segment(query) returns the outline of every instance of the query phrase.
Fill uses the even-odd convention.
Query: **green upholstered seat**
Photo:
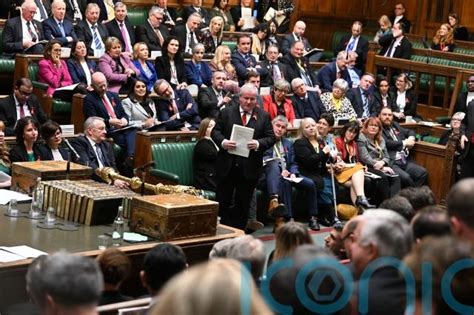
[[[232,53],[234,51],[237,46],[237,41],[235,40],[227,40],[222,42],[222,45],[224,45],[228,46]]]
[[[141,8],[143,7],[135,8],[131,7],[127,9],[127,14],[129,21],[132,25],[136,27],[137,26],[142,25],[147,21],[148,17],[148,9],[146,8]]]
[[[175,184],[193,186],[194,184],[193,161],[193,152],[195,144],[194,142],[188,142],[184,143],[156,143],[151,146],[153,162],[155,161],[155,167],[149,173],[153,175],[168,180]],[[203,196],[207,199],[215,199],[215,192],[205,191]]]
[[[15,60],[10,58],[0,58],[0,73],[11,73],[13,74],[15,70]],[[0,28],[0,57],[3,53],[3,28]]]

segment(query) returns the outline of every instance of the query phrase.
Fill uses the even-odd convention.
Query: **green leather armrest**
[[[39,82],[37,81],[32,81],[33,86],[34,88],[38,88],[42,90],[45,90],[45,92],[48,88],[48,84]]]
[[[163,170],[157,169],[152,169],[148,172],[152,175],[158,177],[175,182],[176,184],[179,183],[179,176],[175,174]]]

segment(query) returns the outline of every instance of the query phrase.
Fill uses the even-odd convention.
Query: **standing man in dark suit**
[[[178,17],[178,15],[176,9],[167,7],[167,0],[156,0],[156,5],[157,3],[158,7],[162,9],[164,17],[163,23],[168,29],[170,31],[180,22],[182,21],[181,17]]]
[[[365,119],[369,117],[377,115],[377,113],[373,111],[373,104],[374,100],[373,91],[373,85],[375,81],[374,76],[370,73],[365,73],[361,78],[359,87],[350,89],[348,93],[347,92],[347,97],[350,101],[357,115],[357,118]]]
[[[382,36],[379,40],[379,44],[383,47],[380,51],[379,55],[393,58],[410,59],[412,52],[412,45],[408,39],[405,35],[404,26],[402,22],[398,22],[392,26],[392,33]]]
[[[226,74],[222,71],[215,71],[212,76],[212,86],[200,89],[198,94],[199,114],[201,118],[209,117],[213,118],[217,118],[220,111],[226,107],[230,103],[231,99],[226,93],[223,89],[226,78]]]
[[[51,16],[51,1],[49,0],[33,0],[37,7],[37,11],[35,15],[34,14],[34,19],[40,22],[44,21],[45,20],[49,17]]]
[[[243,29],[244,24],[244,20],[242,18],[242,13],[243,9],[249,9],[253,11],[252,7],[254,1],[250,0],[241,0],[239,5],[233,6],[230,8],[230,12],[236,28],[235,30],[238,32],[245,31],[250,31],[253,27],[250,30],[249,28]],[[254,17],[254,26],[258,23],[256,19]]]
[[[187,89],[173,89],[167,80],[160,79],[155,82],[154,89],[155,92],[160,98],[156,103],[159,119],[167,131],[173,131],[180,130],[182,131],[197,130],[201,121],[198,112],[198,107],[191,95]]]
[[[35,13],[38,10],[36,4],[32,1],[25,1],[22,5],[21,16],[8,19],[3,31],[3,40],[4,52],[8,54],[14,55],[18,53],[43,54],[44,46],[38,42],[45,39],[44,38],[43,28],[40,22],[33,19]]]
[[[199,29],[201,29],[209,26],[210,18],[208,12],[206,8],[202,7],[202,0],[192,0],[192,5],[184,7],[182,11],[182,19],[183,21],[187,21],[190,15],[194,13],[198,13],[200,15],[201,19],[201,24],[199,25]]]
[[[76,23],[84,19],[84,14],[88,1],[86,0],[64,0],[66,4],[66,17],[70,20],[76,22]]]
[[[456,108],[455,112],[462,112],[466,114],[462,121],[460,131],[461,133],[460,146],[463,150],[462,155],[461,174],[461,178],[474,177],[474,100],[474,75],[470,75],[466,80],[467,92],[461,92],[458,96],[456,103]]]
[[[86,119],[84,123],[84,135],[76,139],[71,143],[79,156],[78,162],[90,166],[94,171],[98,168],[107,167],[117,168],[112,145],[106,141],[107,131],[106,125],[102,117],[92,116]],[[130,185],[122,180],[116,179],[113,183],[114,186],[121,188],[126,188]],[[93,180],[102,181],[102,179],[93,172]]]
[[[84,99],[83,110],[84,118],[95,116],[103,118],[107,129],[107,135],[113,138],[115,143],[121,147],[124,153],[121,160],[125,161],[123,170],[129,174],[131,173],[131,167],[133,167],[133,159],[135,152],[135,148],[136,128],[121,129],[129,125],[128,117],[123,108],[118,94],[107,91],[107,81],[103,73],[99,72],[95,72],[92,76],[92,85],[93,91],[89,92]]]
[[[319,87],[318,79],[310,67],[308,59],[303,56],[304,52],[304,45],[302,41],[297,41],[293,43],[293,44],[289,53],[284,56],[281,61],[286,67],[286,72],[284,75],[285,79],[289,82],[296,78],[301,78],[305,83],[308,87],[317,88]]]
[[[335,61],[327,64],[320,69],[317,76],[320,86],[321,92],[331,92],[333,84],[335,80],[341,78],[347,81],[349,88],[353,85],[349,74],[347,70],[347,60],[348,60],[346,51],[340,51],[337,56]]]
[[[393,121],[393,113],[390,107],[386,107],[381,110],[379,115],[383,128],[382,134],[386,144],[387,151],[388,151],[392,168],[400,177],[402,188],[415,186],[419,187],[427,184],[428,174],[426,169],[419,165],[411,158],[409,158],[409,151],[415,144],[415,131],[401,127],[398,123]]]
[[[308,40],[304,35],[306,27],[306,23],[300,20],[296,22],[293,28],[293,32],[284,36],[281,42],[280,49],[283,55],[289,53],[292,46],[296,41],[302,41],[304,45],[304,51],[306,52],[312,49],[312,47]]]
[[[262,163],[263,153],[274,144],[275,140],[269,116],[263,109],[256,107],[258,90],[252,84],[246,84],[241,87],[239,106],[230,106],[221,111],[212,132],[212,138],[219,147],[217,170],[218,177],[217,188],[217,199],[220,209],[221,222],[228,225],[242,229],[245,228],[248,218],[250,202],[255,188],[263,167]],[[247,143],[240,144],[250,150],[249,157],[244,157],[233,154],[238,144],[230,139],[234,124],[253,129],[253,139]],[[232,198],[234,202],[234,209],[230,209]]]
[[[171,33],[177,37],[180,43],[183,48],[183,52],[188,56],[192,56],[192,50],[196,44],[201,41],[201,34],[198,28],[201,22],[201,16],[197,13],[192,13],[188,18],[185,24],[176,26]]]
[[[259,73],[262,78],[268,75],[268,71],[257,64],[255,57],[251,55],[250,51],[251,47],[251,37],[246,34],[239,36],[237,50],[232,53],[231,60],[232,65],[235,67],[238,78],[239,84],[240,86],[244,84],[248,74],[251,70]]]
[[[142,42],[146,43],[150,52],[155,51],[161,51],[164,40],[169,36],[169,32],[166,26],[162,24],[164,18],[164,14],[162,9],[157,6],[152,6],[149,11],[148,15],[149,17],[147,21],[142,25],[136,26],[136,38],[137,42]]]
[[[315,121],[319,121],[321,115],[326,112],[325,106],[323,104],[320,98],[318,93],[313,91],[307,91],[307,86],[301,78],[295,78],[291,83],[294,94],[290,97],[294,107],[295,116],[298,120],[307,117],[311,117]]]
[[[368,50],[368,42],[365,38],[361,36],[362,28],[362,23],[359,21],[355,21],[352,25],[351,31],[351,35],[344,35],[341,39],[336,49],[336,53],[343,50],[347,52],[356,52],[357,56],[355,68],[359,70],[363,73],[365,68]]]
[[[395,5],[394,10],[394,15],[391,19],[392,25],[394,25],[397,23],[403,23],[404,27],[404,32],[406,33],[410,33],[411,24],[409,20],[404,16],[406,9],[404,3],[400,2]]]
[[[272,45],[268,46],[266,54],[266,59],[261,62],[261,67],[267,70],[268,74],[260,84],[264,87],[273,86],[274,82],[281,79],[285,79],[285,74],[287,71],[285,65],[278,60],[279,55],[279,51],[278,46],[272,44]]]
[[[119,39],[122,47],[122,51],[127,52],[131,54],[133,53],[133,46],[136,42],[135,35],[135,30],[128,20],[127,15],[127,8],[125,4],[121,2],[117,2],[114,6],[115,19],[108,22],[105,25],[109,36],[115,37]]]
[[[53,17],[43,20],[44,38],[47,40],[56,39],[60,42],[63,47],[67,47],[71,46],[73,42],[77,40],[77,37],[73,25],[71,21],[65,18],[66,10],[66,5],[63,0],[54,0],[51,7]]]
[[[5,126],[5,136],[11,136],[16,135],[14,131],[17,121],[21,118],[31,116],[35,118],[41,124],[49,120],[37,98],[33,93],[33,86],[31,80],[27,78],[20,78],[15,83],[13,95],[12,94],[7,97],[0,99],[0,120],[4,122]]]
[[[77,35],[79,39],[83,40],[88,48],[88,55],[90,56],[101,57],[105,52],[105,41],[109,35],[107,30],[102,23],[98,23],[99,19],[100,10],[99,6],[95,3],[89,3],[86,8],[85,14],[86,18],[82,21],[76,24],[75,28]]]

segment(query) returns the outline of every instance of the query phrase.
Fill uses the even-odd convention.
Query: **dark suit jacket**
[[[153,86],[157,79],[157,76],[155,68],[152,62],[147,60],[146,63],[151,73],[149,76],[145,73],[141,64],[138,60],[133,60],[132,62],[135,66],[140,72],[138,75],[138,78],[144,81],[147,86],[147,90],[151,91],[153,90]]]
[[[73,41],[77,41],[78,37],[75,31],[72,23],[67,19],[63,19],[63,26],[66,36],[64,38],[55,19],[52,17],[43,21],[44,38],[47,40],[56,39],[60,42],[62,46],[69,46],[70,44],[66,38],[69,36],[73,38]]]
[[[286,34],[282,39],[280,45],[280,52],[284,55],[288,54],[290,51],[291,47],[296,41],[292,31],[292,33],[288,34]],[[312,47],[307,38],[303,37],[301,37],[302,41],[303,41],[305,50],[308,51],[312,49]]]
[[[410,33],[411,23],[404,15],[403,18],[397,23],[403,23],[405,26],[405,33]],[[392,16],[390,20],[393,26],[395,20],[395,16]]]
[[[174,8],[168,7],[165,9],[161,8],[169,13],[169,15],[175,24],[175,25],[179,25],[181,21],[177,21],[178,17],[178,14],[176,9]],[[168,30],[170,30],[174,27],[168,24],[169,18],[167,14],[164,14],[164,19],[162,23],[167,27],[168,27]]]
[[[400,45],[394,48],[395,50],[393,54],[393,58],[410,59],[412,52],[412,45],[406,36],[404,36],[400,43]],[[392,34],[388,34],[383,36],[379,39],[379,43],[382,47],[382,48],[379,53],[379,55],[383,56],[388,50],[394,38]]]
[[[390,132],[388,128],[383,128],[382,135],[385,141],[387,150],[391,161],[394,162],[396,153],[403,150],[403,142],[401,142],[411,136],[415,137],[416,135],[413,130],[404,128],[400,126],[397,122],[393,122],[392,127],[396,130],[395,133],[397,140],[395,140],[390,136]]]
[[[260,86],[263,87],[273,86],[274,83],[272,66],[268,60],[263,60],[260,64],[263,69],[265,69],[269,73],[265,77],[261,78],[261,82]],[[277,62],[276,64],[280,70],[281,75],[284,80],[285,78],[286,80],[285,75],[287,72],[286,65],[278,61]]]
[[[201,67],[200,72],[197,68],[195,64],[191,61],[187,61],[186,63],[185,61],[186,80],[188,84],[195,84],[199,86],[200,88],[203,83],[207,86],[211,86],[212,73],[210,67],[209,67],[207,62],[203,61],[201,63]],[[199,83],[198,80],[199,77],[201,77],[202,83]]]
[[[463,112],[466,114],[464,118],[461,123],[461,127],[460,130],[461,134],[466,136],[470,140],[465,143],[465,148],[462,154],[462,157],[466,157],[470,151],[471,145],[470,139],[474,133],[474,102],[470,102],[469,106],[466,105],[467,99],[467,92],[461,92],[458,96],[456,103],[456,108],[455,112]]]
[[[253,114],[246,127],[254,129],[253,139],[258,140],[259,146],[257,151],[251,150],[248,159],[231,154],[226,150],[221,147],[222,140],[228,139],[229,141],[234,124],[238,125],[242,125],[239,106],[230,106],[220,111],[216,124],[212,132],[212,138],[217,145],[220,146],[217,163],[217,176],[224,177],[228,176],[234,163],[240,163],[244,178],[257,181],[261,174],[263,165],[262,160],[263,154],[266,150],[274,145],[275,140],[269,116],[262,108],[254,108]]]
[[[39,144],[40,158],[42,160],[53,160],[53,155],[51,149],[45,144],[41,144],[40,146]],[[67,147],[61,146],[60,145],[59,150],[59,151],[63,159],[67,162],[69,154],[69,150]],[[76,158],[75,155],[71,152],[71,161],[75,162]]]
[[[112,20],[104,24],[105,27],[108,33],[108,36],[112,36],[117,38],[120,40],[122,47],[122,51],[125,51],[125,41],[123,37],[119,26],[119,22],[115,19]],[[130,44],[133,52],[133,47],[136,42],[135,34],[135,30],[128,20],[128,18],[127,17],[124,21],[126,29],[127,29],[130,39]]]
[[[331,92],[334,81],[337,79],[337,71],[336,62],[334,61],[322,67],[319,71],[317,76],[319,83],[320,88],[322,92]],[[353,86],[349,74],[347,70],[342,70],[342,78],[348,82],[349,87]]]
[[[186,43],[188,36],[186,25],[182,24],[184,25],[179,25],[175,26],[173,30],[172,29],[171,34],[177,37],[180,43],[181,47],[183,47],[183,51],[184,51],[186,47]],[[201,32],[197,29],[194,32],[196,38],[198,42],[201,42],[202,36]]]
[[[358,55],[355,67],[363,72],[364,71],[366,62],[368,50],[368,42],[364,37],[360,36],[359,37],[358,42],[355,51]],[[352,37],[352,34],[347,34],[342,37],[337,47],[336,48],[335,53],[337,56],[337,53],[343,50],[346,50],[346,48],[350,41]]]
[[[83,68],[82,67],[75,59],[70,58],[67,60],[67,64],[69,72],[69,73],[74,83],[82,83],[87,84],[86,74],[85,73]],[[96,67],[96,63],[93,61],[88,60],[87,63],[90,70],[91,74],[95,72]]]
[[[218,152],[214,144],[211,140],[205,138],[201,138],[196,144],[194,148],[193,157],[194,181],[194,186],[199,189],[202,189],[212,191],[216,191],[217,184],[216,181],[217,174],[216,173],[216,164],[217,160]]]
[[[4,53],[17,53],[22,52],[26,49],[23,48],[23,32],[22,25],[20,17],[13,17],[15,18],[8,19],[3,30],[3,37]],[[41,22],[33,20],[35,30],[38,35],[38,40],[40,41],[45,39],[43,29]]]
[[[324,184],[323,181],[323,176],[327,174],[326,163],[329,157],[329,154],[325,154],[321,149],[317,152],[311,143],[307,138],[303,137],[295,140],[294,144],[294,148],[296,160],[299,168],[300,174],[309,178],[313,180],[318,189],[322,189]]]
[[[83,107],[84,119],[94,116],[103,118],[107,128],[108,133],[114,128],[108,123],[110,118],[105,107],[101,99],[98,94],[92,91],[88,93],[84,99]],[[111,104],[114,109],[115,114],[118,119],[124,118],[128,120],[129,119],[124,110],[122,106],[121,101],[118,94],[111,92],[106,92],[109,100]]]
[[[364,111],[364,105],[363,103],[361,90],[358,86],[357,88],[353,88],[348,91],[346,96],[350,101],[357,115],[357,118],[362,118]],[[373,108],[374,97],[369,91],[367,96],[368,100],[368,106],[369,114],[370,116],[374,116],[377,114],[374,112],[372,112]]]
[[[5,136],[13,136],[16,123],[18,119],[16,111],[16,107],[14,98],[13,94],[7,97],[0,100],[0,120],[5,123]],[[32,116],[36,118],[41,125],[49,119],[44,112],[36,96],[32,94],[27,102],[29,109],[32,114]]]
[[[406,91],[406,104],[404,110],[405,117],[406,116],[413,116],[413,117],[417,116],[417,110],[418,98],[415,91],[412,89],[410,89]],[[392,89],[390,92],[393,96],[392,104],[392,108],[397,108],[397,111],[400,111],[399,107],[396,102],[397,102],[397,94],[396,89]]]
[[[88,25],[86,20],[84,19],[75,25],[75,29],[78,39],[83,40],[85,43],[88,50],[88,55],[94,56],[94,51],[92,47],[93,43],[93,35],[91,30]],[[105,41],[109,35],[107,30],[104,25],[100,24],[102,23],[97,23],[97,29],[105,46]]]
[[[208,12],[206,8],[202,7],[201,6],[199,14],[201,15],[202,19],[199,28],[207,27],[210,21],[209,13]],[[190,15],[198,11],[191,5],[184,7],[181,13],[182,19],[185,24]]]
[[[310,117],[317,121],[318,121],[321,115],[326,112],[325,106],[323,104],[318,94],[312,91],[307,92],[308,99],[307,100],[299,98],[295,93],[291,98],[294,108],[295,116],[298,120],[306,117]]]
[[[241,10],[242,6],[240,4],[230,8],[230,13],[234,22],[235,27],[235,31],[238,32],[243,31],[241,27],[237,25],[242,16],[242,12]],[[246,29],[246,31],[248,30],[250,29]]]
[[[284,157],[286,165],[286,170],[288,170],[291,174],[295,174],[297,175],[299,174],[299,170],[298,165],[295,160],[295,155],[294,151],[293,142],[286,138],[282,138],[281,141],[285,153]],[[272,146],[272,147],[266,150],[263,156],[263,161],[267,160],[268,159],[273,158],[274,154],[274,146]],[[267,177],[267,180],[271,179]]]
[[[286,67],[286,73],[284,74],[285,80],[291,83],[292,80],[296,78],[302,78],[295,58],[291,54],[287,54],[281,59],[281,63],[283,63]],[[311,69],[309,65],[308,59],[303,57],[303,66],[307,74],[312,81],[313,87],[319,84],[318,78],[315,74]]]
[[[384,106],[382,97],[379,91],[374,92],[374,100],[372,104],[372,106],[371,113],[375,113],[375,117],[379,114],[381,110]],[[391,108],[393,112],[399,112],[399,109],[396,103],[396,99],[394,102],[394,96],[393,94],[390,90],[388,93],[387,104],[387,106]]]
[[[142,25],[137,26],[135,30],[136,34],[136,42],[142,42],[146,43],[150,51],[161,51],[162,49],[159,39],[150,23],[147,21]],[[170,35],[167,27],[162,24],[159,28],[164,40]]]
[[[170,82],[171,78],[171,67],[167,56],[162,56],[155,59],[155,68],[157,75],[159,79],[164,79],[170,83],[174,87]],[[184,61],[183,57],[175,57],[175,64],[177,75],[178,81],[179,83],[186,82],[186,73]]]
[[[94,170],[98,168],[99,166],[98,160],[94,149],[91,145],[89,141],[85,136],[81,136],[72,141],[71,140],[71,144],[77,152],[79,154],[80,158],[78,162],[82,164],[86,164]],[[112,146],[108,141],[104,141],[99,145],[103,154],[105,161],[105,165],[103,166],[110,167],[116,169],[116,164],[115,157],[113,151]],[[97,181],[103,181],[94,172],[92,178]]]
[[[169,120],[170,117],[174,115],[174,113],[170,104],[171,104],[169,100],[159,99],[155,102],[157,110],[159,116],[159,120],[162,121],[167,131],[168,130],[178,130],[183,127],[185,122],[187,122],[192,125],[192,129],[197,130],[201,121],[198,112],[198,107],[188,90],[184,89],[174,90],[175,96],[175,101],[179,111],[180,119]],[[185,109],[189,103],[194,105],[189,109]]]
[[[72,1],[74,0],[67,0],[63,1],[66,3],[66,16],[69,20],[73,21],[74,19],[74,9],[72,5]],[[88,3],[93,1],[81,0],[76,0],[78,4],[79,8],[78,9],[81,13],[84,20],[85,18],[85,10]]]
[[[10,151],[9,156],[11,162],[28,162],[28,155],[25,147],[24,144],[18,144],[13,147],[12,147]],[[35,161],[40,160],[41,160],[41,152],[39,144],[35,143],[34,142],[33,148],[33,152]]]
[[[240,52],[236,51],[232,53],[231,60],[232,65],[234,66],[238,77],[239,85],[240,86],[242,86],[247,78],[247,75],[249,71],[247,68],[249,67],[246,62],[244,57],[242,56]],[[255,67],[257,66],[257,62],[254,56],[250,55],[250,67],[256,68]],[[262,68],[257,69],[257,70],[261,77],[268,75],[268,71],[267,70],[263,68]]]
[[[217,105],[218,105],[218,99],[216,95],[212,86],[208,86],[208,87],[200,89],[198,95],[198,102],[199,114],[201,118],[210,117],[217,118],[220,110]],[[225,94],[225,91],[222,92]]]

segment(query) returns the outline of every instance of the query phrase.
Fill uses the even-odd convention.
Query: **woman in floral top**
[[[349,88],[347,81],[343,79],[336,79],[333,84],[332,92],[328,92],[321,94],[321,100],[325,107],[327,112],[333,116],[336,121],[342,119],[347,120],[354,120],[358,117],[350,101],[345,95]]]

